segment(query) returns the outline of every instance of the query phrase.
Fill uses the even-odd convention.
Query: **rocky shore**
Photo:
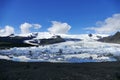
[[[16,62],[4,60],[0,60],[0,80],[120,80],[120,62],[110,62],[94,63],[57,63],[41,62]]]

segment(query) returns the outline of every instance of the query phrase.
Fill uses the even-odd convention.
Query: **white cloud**
[[[5,28],[4,29],[0,29],[0,33],[3,37],[4,35],[7,36],[11,34],[14,34],[15,32],[14,33],[14,28],[11,26],[7,26],[9,25],[5,26]]]
[[[20,25],[21,33],[23,34],[30,33],[30,28],[34,27],[32,28],[37,29],[41,28],[41,25],[39,24],[32,24],[28,23],[24,22],[26,23]]]
[[[32,26],[32,25],[28,23],[25,23],[20,25],[21,33],[25,34],[30,32],[29,28],[33,27]]]
[[[53,33],[64,34],[68,32],[71,28],[71,26],[66,23],[56,22],[58,21],[52,21],[52,26],[49,28],[48,29],[49,32]]]
[[[96,27],[90,27],[86,29],[90,30],[94,30],[97,34],[98,33],[111,34],[117,31],[120,31],[120,14],[114,14],[113,16],[106,19],[104,20],[106,21],[100,22],[102,21],[98,21],[96,24]]]
[[[42,27],[40,24],[33,24],[34,28],[34,29],[38,29]]]

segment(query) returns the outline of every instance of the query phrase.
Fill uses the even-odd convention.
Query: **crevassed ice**
[[[9,59],[17,61],[41,61],[58,62],[73,62],[71,61],[76,62],[76,61],[79,62],[85,62],[83,61],[87,62],[92,61],[98,62],[105,61],[115,61],[117,60],[113,57],[116,56],[120,56],[120,46],[119,44],[105,43],[94,41],[82,41],[76,42],[72,41],[68,41],[66,42],[55,44],[50,45],[35,47],[27,47],[17,48],[17,47],[6,50],[0,50],[0,55],[4,56],[5,59]]]

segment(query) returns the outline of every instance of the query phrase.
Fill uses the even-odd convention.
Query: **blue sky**
[[[89,33],[93,33],[94,31],[85,30],[85,28],[96,26],[96,22],[101,21],[105,22],[104,21],[104,20],[114,15],[115,14],[119,14],[120,12],[120,0],[0,0],[0,28],[2,28],[7,25],[13,26],[14,27],[16,32],[20,32],[20,25],[26,22],[28,23],[35,24],[39,24],[43,26],[37,31],[43,32],[41,31],[47,31],[48,28],[52,25],[51,21],[57,21],[62,23],[66,23],[70,25],[71,27],[70,31],[67,33],[74,34]]]

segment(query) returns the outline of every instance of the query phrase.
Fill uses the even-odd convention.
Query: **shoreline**
[[[5,60],[0,60],[0,80],[120,80],[120,62],[102,62],[96,63],[98,62],[86,63],[59,63],[43,62],[17,62]]]

